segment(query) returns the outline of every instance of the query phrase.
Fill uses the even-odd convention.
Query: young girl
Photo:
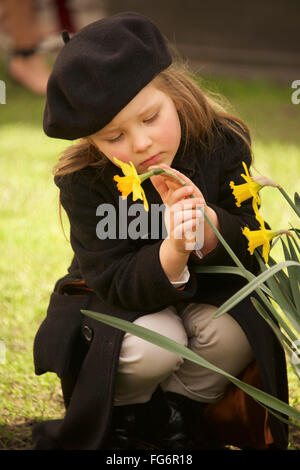
[[[55,181],[60,191],[60,201],[70,220],[70,238],[74,255],[68,274],[56,283],[47,314],[35,338],[34,353],[36,374],[54,371],[61,379],[66,411],[64,419],[39,423],[34,429],[33,438],[37,449],[66,449],[141,448],[147,444],[150,448],[187,449],[219,448],[229,443],[243,448],[287,448],[287,427],[223,377],[136,337],[86,317],[81,312],[82,308],[120,317],[158,332],[184,345],[220,368],[284,400],[288,400],[284,353],[275,336],[247,298],[230,311],[217,319],[212,318],[218,307],[245,284],[240,275],[196,274],[194,266],[231,265],[232,261],[208,224],[204,223],[203,246],[195,250],[195,242],[203,220],[201,206],[247,269],[257,274],[257,263],[247,250],[247,241],[242,234],[243,227],[258,228],[250,200],[237,207],[229,185],[230,181],[242,184],[243,162],[251,166],[250,133],[243,122],[231,116],[199,89],[197,85],[174,65],[165,41],[156,27],[148,18],[131,11],[93,22],[71,38],[64,34],[65,45],[57,59],[48,84],[44,123],[45,133],[52,137],[79,141],[66,150],[55,168]],[[123,202],[113,177],[123,175],[118,163],[133,163],[138,173],[144,173],[155,166],[167,169],[188,183],[184,186],[166,175],[154,176],[142,183],[149,205],[149,213],[130,196]],[[134,223],[137,207],[142,215],[140,236],[132,236],[129,226]],[[157,218],[153,212],[163,203],[166,209],[157,234]],[[117,216],[106,221],[105,217],[112,207]]]

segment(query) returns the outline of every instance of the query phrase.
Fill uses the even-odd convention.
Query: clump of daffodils
[[[236,201],[236,205],[240,207],[242,202],[252,197],[253,209],[261,229],[252,231],[248,227],[244,227],[242,234],[248,238],[248,249],[251,255],[254,253],[255,248],[262,246],[262,254],[266,264],[268,261],[271,244],[271,242],[274,238],[283,234],[292,234],[286,230],[279,230],[275,231],[266,229],[264,221],[261,215],[260,215],[258,207],[262,204],[259,195],[259,191],[266,186],[270,186],[280,188],[280,186],[269,178],[263,176],[251,177],[245,162],[242,162],[245,172],[245,174],[240,174],[245,181],[243,184],[237,185],[232,181],[229,183]]]

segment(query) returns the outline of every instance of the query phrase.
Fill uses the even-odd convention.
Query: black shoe
[[[160,417],[159,410],[156,409],[152,399],[151,401],[143,404],[136,404],[120,406],[115,406],[113,409],[112,421],[106,447],[117,450],[126,449],[156,449],[155,440],[157,431],[160,427]]]
[[[186,397],[172,392],[165,392],[165,402],[167,407],[168,415],[160,441],[160,447],[164,449],[177,450],[191,449],[195,448],[195,444],[193,440],[191,421],[191,414],[193,401]]]
[[[123,449],[129,449],[135,447],[134,440],[136,433],[136,417],[134,411],[133,405],[128,405],[124,406],[114,406],[111,427],[109,437],[109,442],[108,447],[116,450]]]

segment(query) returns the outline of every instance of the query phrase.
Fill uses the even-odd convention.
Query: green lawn
[[[33,339],[37,329],[45,314],[50,293],[58,277],[64,275],[69,264],[71,253],[70,247],[64,236],[60,225],[58,211],[58,193],[52,179],[51,171],[60,152],[69,142],[51,140],[44,135],[42,129],[42,118],[44,99],[34,96],[11,81],[6,74],[0,61],[0,79],[6,82],[7,89],[6,104],[0,106],[0,211],[1,217],[0,238],[1,246],[0,269],[0,339],[4,340],[7,348],[6,363],[0,365],[0,449],[31,449],[30,437],[31,426],[34,421],[63,416],[63,407],[58,379],[53,373],[37,377],[34,373],[32,355]],[[245,120],[252,130],[253,145],[255,156],[255,167],[263,174],[267,174],[282,185],[291,196],[299,187],[300,161],[300,107],[291,103],[291,89],[289,84],[285,87],[262,81],[251,82],[226,79],[206,80],[206,85],[224,94],[237,114]],[[273,227],[286,228],[289,222],[295,222],[295,217],[280,195],[272,189],[266,187],[262,192],[263,214]],[[290,393],[290,404],[300,407],[299,383],[289,367]],[[290,448],[300,448],[299,433],[292,430]],[[64,218],[67,233],[67,222]]]

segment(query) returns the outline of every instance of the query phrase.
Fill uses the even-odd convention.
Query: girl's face
[[[179,146],[181,138],[181,128],[178,114],[173,100],[165,93],[161,91],[151,82],[140,91],[114,118],[109,124],[96,133],[91,136],[94,143],[107,158],[113,162],[113,156],[124,162],[132,161],[138,172],[143,174],[150,165],[164,163],[171,166]]]

